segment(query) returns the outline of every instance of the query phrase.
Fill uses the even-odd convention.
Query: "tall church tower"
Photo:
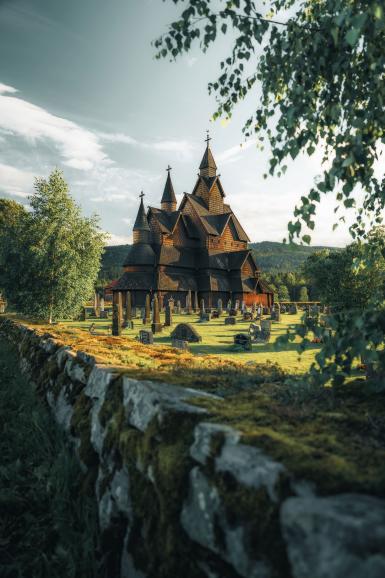
[[[217,167],[209,144],[211,139],[207,130],[206,149],[199,167],[198,181],[194,189],[193,194],[201,198],[204,202],[208,211],[212,214],[222,214],[225,212],[223,200],[225,196],[219,177],[217,174]]]
[[[199,168],[200,172],[200,176],[205,177],[215,177],[216,175],[217,167],[210,148],[209,143],[211,139],[207,130],[206,146],[207,144],[206,149]]]

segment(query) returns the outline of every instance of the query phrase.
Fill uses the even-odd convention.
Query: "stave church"
[[[225,194],[210,146],[210,138],[206,137],[206,146],[200,166],[197,180],[191,193],[184,193],[178,209],[169,166],[160,206],[145,209],[142,192],[139,208],[133,229],[133,240],[123,265],[124,272],[113,288],[114,295],[118,292],[125,293],[130,292],[133,306],[143,307],[147,293],[157,294],[160,303],[164,304],[171,298],[185,306],[189,290],[195,302],[204,301],[207,308],[217,307],[218,298],[225,304],[239,300],[249,306],[253,303],[271,307],[274,294],[261,278],[261,273],[252,252],[248,247],[249,237],[225,200]]]

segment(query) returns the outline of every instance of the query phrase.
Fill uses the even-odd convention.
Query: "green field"
[[[202,337],[202,343],[190,344],[190,350],[193,354],[202,355],[219,355],[223,358],[245,363],[251,362],[262,363],[268,362],[277,363],[285,370],[290,373],[299,373],[307,371],[314,359],[315,355],[320,348],[317,344],[311,345],[300,357],[295,343],[288,344],[284,349],[276,350],[274,345],[278,336],[285,334],[287,330],[300,322],[302,314],[294,315],[285,314],[281,316],[281,323],[273,322],[271,339],[268,344],[252,344],[252,352],[242,352],[236,351],[233,344],[235,334],[242,332],[247,333],[251,322],[242,320],[240,315],[235,326],[224,325],[225,314],[218,319],[214,319],[209,322],[200,323],[198,315],[173,315],[173,327],[164,327],[162,333],[153,335],[155,345],[171,346],[170,334],[178,323],[186,322],[192,324]],[[61,325],[82,329],[88,329],[94,322],[96,332],[106,336],[111,332],[111,320],[90,319],[84,322],[65,322]],[[137,337],[140,329],[151,329],[150,325],[144,325],[138,317],[134,322],[134,330],[123,329],[122,335],[131,338]],[[161,313],[161,321],[164,322],[164,315]]]

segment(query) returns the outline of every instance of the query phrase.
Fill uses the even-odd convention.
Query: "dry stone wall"
[[[43,335],[3,317],[0,321],[0,333],[18,347],[21,368],[46,401],[74,447],[84,472],[82,491],[92,493],[98,504],[102,551],[108,576],[127,578],[313,578],[382,578],[385,574],[385,501],[371,496],[348,494],[319,497],[307,481],[294,479],[284,466],[258,449],[245,444],[236,430],[214,422],[206,410],[199,406],[199,397],[207,396],[206,392],[149,381],[139,381],[124,372],[124,368],[103,365],[90,355],[61,346],[48,335]]]

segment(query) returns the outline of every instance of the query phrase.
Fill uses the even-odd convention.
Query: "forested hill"
[[[295,271],[299,270],[302,264],[310,254],[325,247],[314,247],[295,245],[289,245],[284,243],[264,241],[259,243],[251,243],[250,246],[253,250],[258,264],[263,271],[268,272],[278,271],[282,272]],[[127,254],[129,245],[107,246],[102,261],[102,265],[99,277],[100,280],[107,281],[114,279],[120,276],[122,271],[122,265]]]
[[[316,246],[294,245],[286,244],[278,242],[263,241],[258,243],[250,243],[250,247],[253,251],[258,264],[262,271],[270,272],[277,271],[281,272],[298,271],[306,259],[313,253],[323,249],[338,250],[338,248],[332,247]]]

